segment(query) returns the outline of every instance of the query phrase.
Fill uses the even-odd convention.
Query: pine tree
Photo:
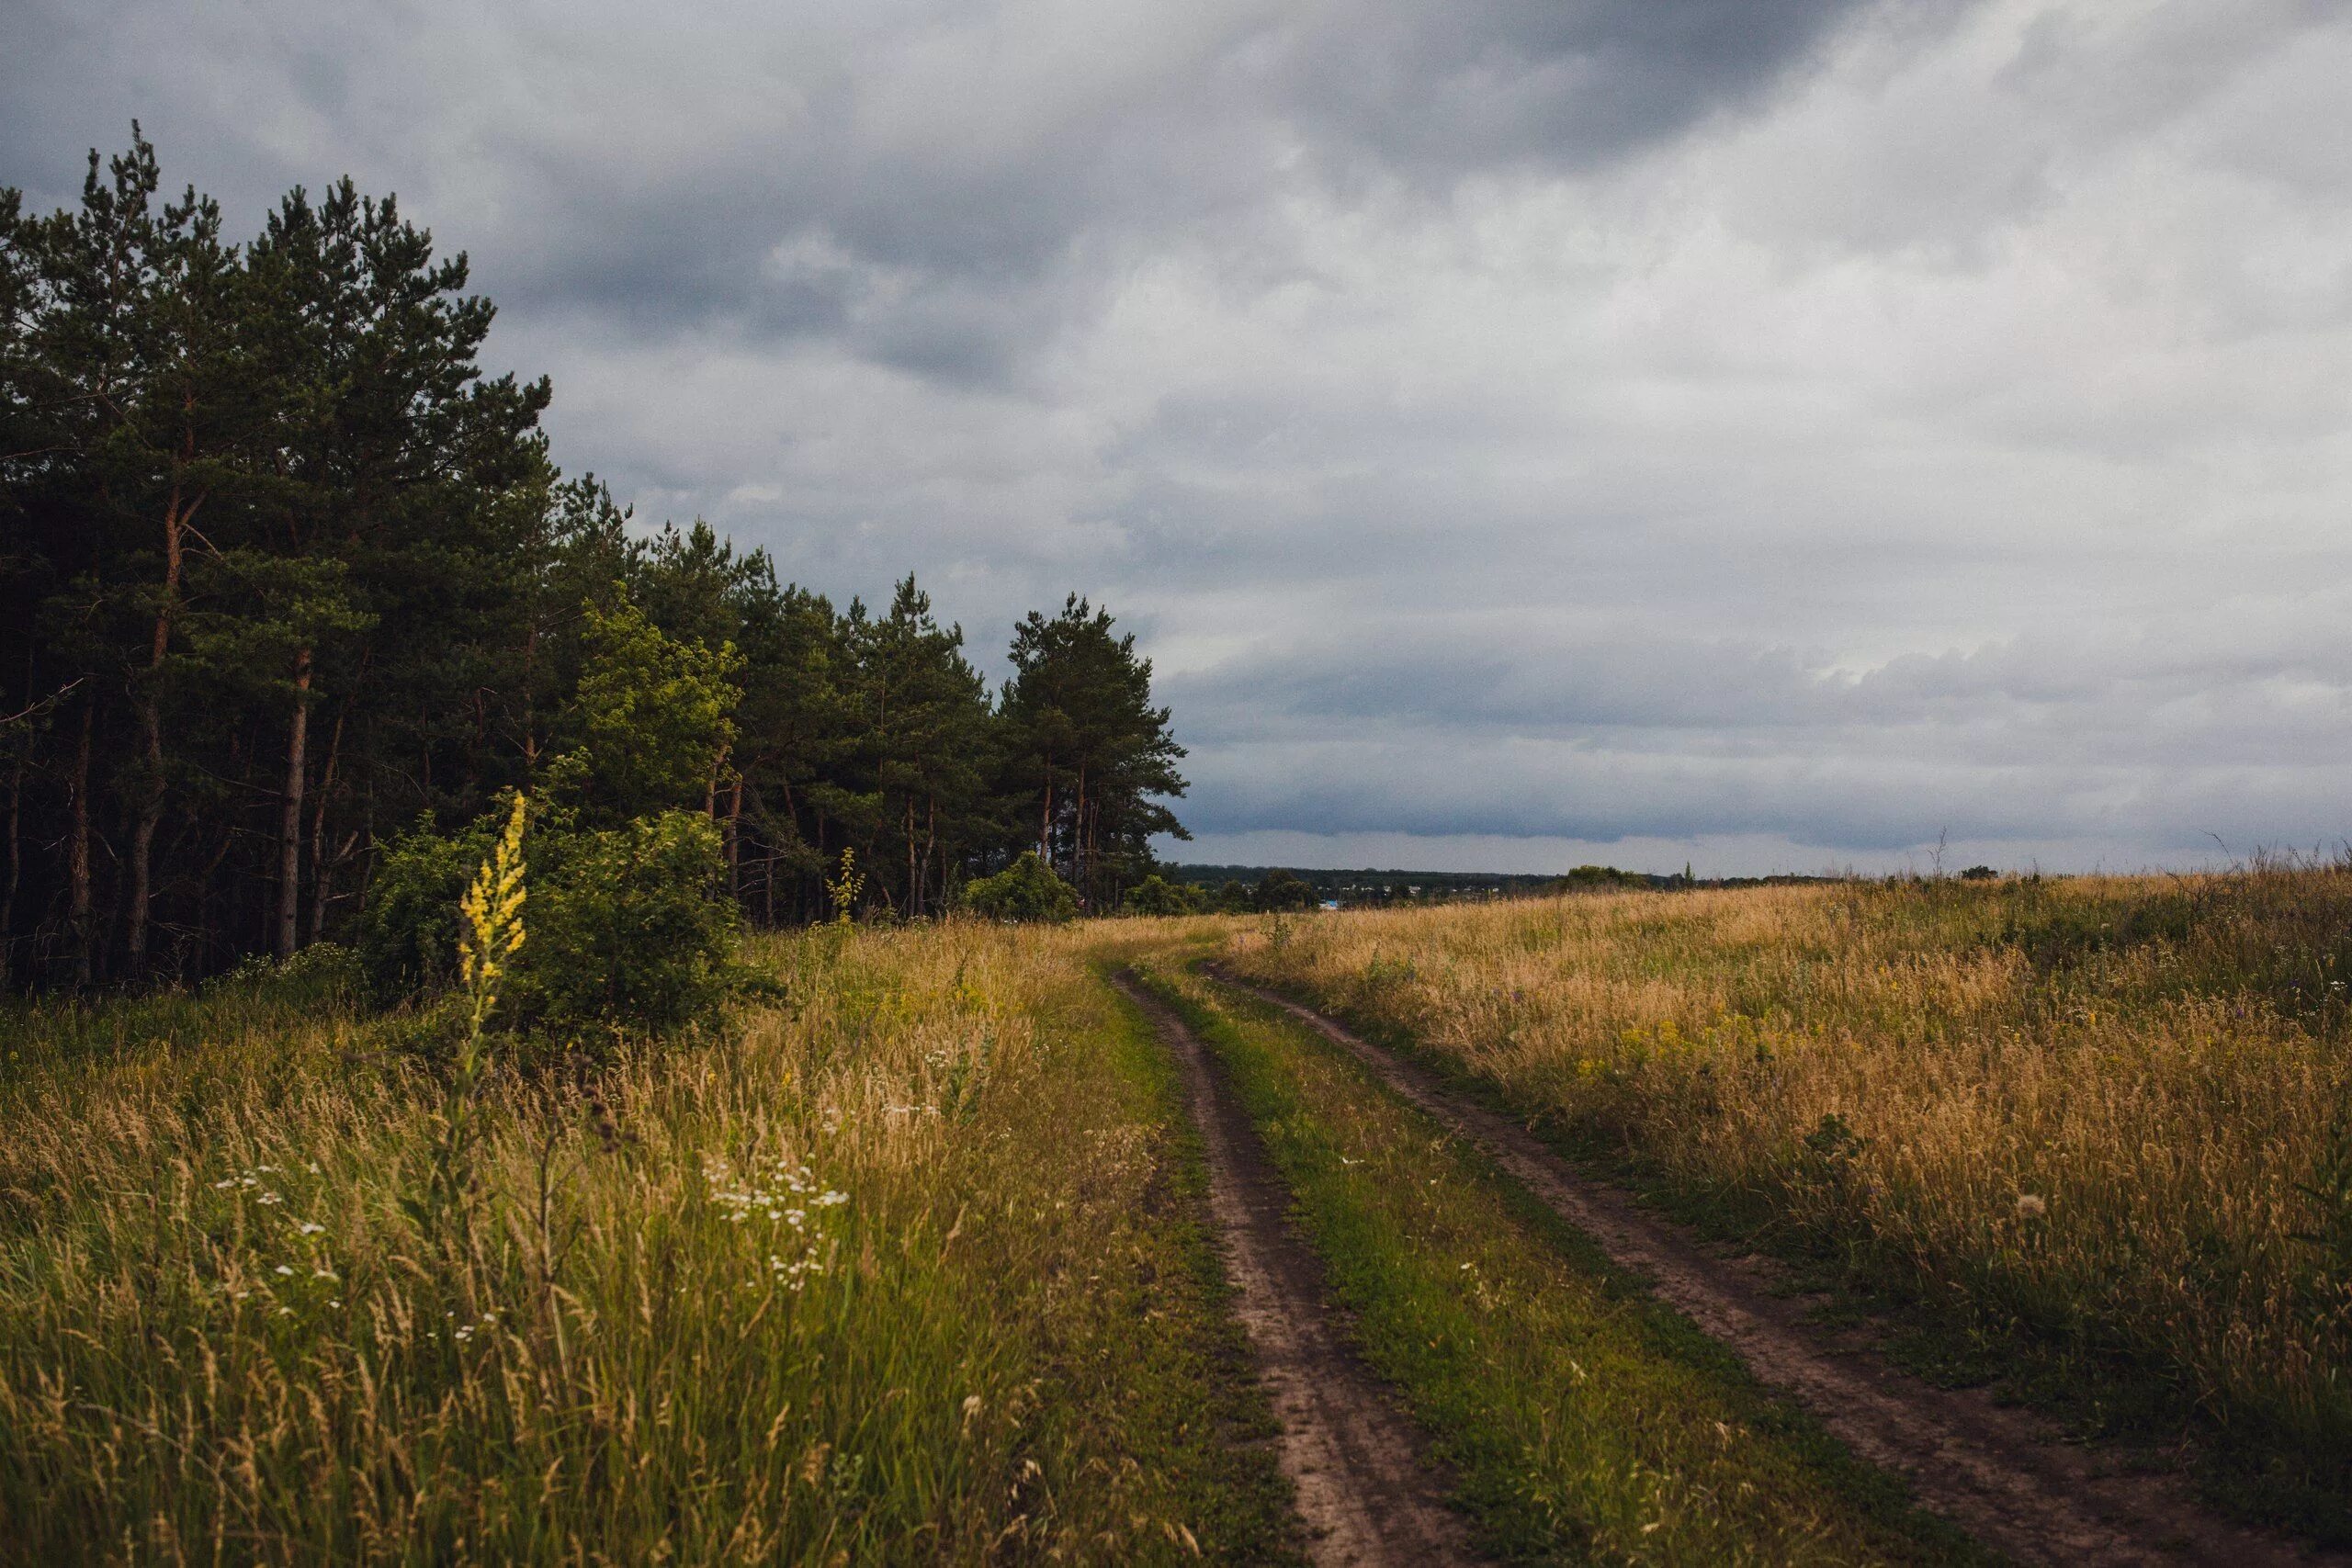
[[[1008,727],[1008,785],[1036,826],[1040,857],[1077,886],[1090,908],[1114,908],[1120,890],[1141,880],[1154,866],[1148,840],[1155,835],[1190,838],[1162,799],[1182,796],[1187,785],[1174,766],[1186,754],[1169,731],[1170,710],[1151,705],[1151,662],[1136,655],[1133,635],[1115,637],[1112,616],[1073,593],[1052,619],[1033,612],[1016,628],[1010,653],[1014,671],[999,705]]]

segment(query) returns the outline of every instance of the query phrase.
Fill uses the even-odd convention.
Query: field
[[[490,1104],[470,1222],[445,1246],[402,1207],[428,1187],[437,1095],[332,998],[258,982],[202,999],[16,1014],[0,1112],[0,1551],[25,1561],[872,1562],[1012,1556],[1145,1562],[1211,1553],[1262,1561],[1286,1551],[1278,1478],[1243,1437],[1263,1427],[1193,1213],[1187,1149],[1167,1108],[1167,1068],[1095,978],[1081,938],[963,925],[895,936],[828,930],[760,949],[794,1000],[748,1012],[727,1038],[628,1060],[582,1095],[511,1082]]]
[[[1636,1189],[1688,1225],[1763,1248],[1822,1290],[1824,1332],[1880,1324],[1897,1359],[1941,1383],[1994,1382],[2154,1471],[2183,1465],[2218,1507],[2320,1538],[2345,1536],[2352,1432],[2352,1072],[2346,1060],[2352,875],[2284,867],[2225,877],[1645,892],[1348,915],[821,930],[756,941],[746,957],[775,982],[715,1032],[638,1047],[605,1066],[493,1070],[458,1139],[444,1074],[351,1000],[332,962],[238,976],[195,996],[14,1007],[0,1022],[0,1557],[25,1562],[1294,1562],[1328,1551],[1295,1515],[1296,1427],[1269,1402],[1210,1195],[1231,1152],[1203,1144],[1170,1041],[1196,1042],[1343,1350],[1408,1421],[1415,1455],[1477,1550],[1498,1560],[1674,1562],[1973,1561],[1927,1471],[1905,1482],[1626,1268],[1456,1124],[1403,1099],[1347,1049],[1201,968],[1202,960],[1340,1016],[1461,1096],[1536,1126],[1573,1179]]]
[[[2280,867],[2236,876],[1777,888],[1668,897],[1636,894],[1294,922],[1239,936],[1238,966],[1449,1064],[1581,1155],[1610,1163],[1688,1214],[1818,1266],[1835,1282],[1916,1305],[1914,1353],[1951,1377],[2003,1380],[2094,1430],[2204,1447],[2219,1500],[2345,1540],[2352,1527],[2352,1077],[2346,986],[2352,974],[2352,874]]]

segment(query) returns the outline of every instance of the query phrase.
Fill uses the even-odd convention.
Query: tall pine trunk
[[[910,919],[921,916],[921,889],[918,878],[917,859],[917,843],[914,827],[914,804],[910,794],[907,798],[903,817],[903,828],[906,848],[907,873],[905,910]]]
[[[153,841],[164,813],[166,791],[160,685],[161,673],[168,653],[184,561],[184,528],[204,502],[201,495],[182,512],[182,489],[176,478],[164,516],[165,567],[164,589],[152,634],[147,677],[141,694],[140,717],[146,778],[130,841],[127,920],[126,956],[131,977],[141,980],[147,976]]]
[[[1072,882],[1080,890],[1081,905],[1091,912],[1087,854],[1087,821],[1086,769],[1082,762],[1078,773],[1072,838]]]
[[[94,980],[95,965],[91,852],[90,778],[96,702],[95,695],[84,699],[76,745],[74,770],[70,786],[71,832],[69,849],[69,929],[74,947],[74,983],[77,988],[86,988]]]
[[[164,802],[163,739],[159,698],[152,684],[142,693],[140,708],[145,780],[130,840],[127,904],[126,963],[133,980],[145,977],[148,967],[148,939],[153,841],[163,815]]]
[[[742,774],[738,771],[731,784],[729,806],[726,829],[726,852],[730,898],[740,902],[741,897],[741,838],[744,789]]]
[[[1051,758],[1049,754],[1045,760],[1044,795],[1038,852],[1040,859],[1049,869],[1053,864],[1051,836],[1054,798]]]
[[[938,798],[934,794],[927,795],[924,846],[922,859],[923,882],[927,889],[930,886],[932,863],[938,846]],[[937,897],[933,906],[944,914],[948,909],[949,902],[944,856],[941,862]]]
[[[307,737],[312,667],[312,651],[306,647],[297,653],[295,664],[295,700],[291,716],[279,840],[279,894],[275,950],[279,959],[290,958],[298,947],[300,883],[301,812],[307,772]]]
[[[329,808],[333,800],[342,740],[351,700],[347,695],[340,704],[311,817],[311,844],[313,886],[308,939],[312,944],[322,939],[331,899],[333,874],[344,852],[328,853],[326,831]]]

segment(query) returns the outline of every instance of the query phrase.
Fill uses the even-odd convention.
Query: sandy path
[[[1469,1141],[1561,1216],[1592,1236],[1612,1259],[1646,1278],[1657,1294],[1737,1353],[1758,1379],[1786,1390],[1863,1459],[1907,1476],[1921,1504],[2002,1551],[2029,1562],[2099,1565],[2189,1562],[2256,1567],[2346,1561],[2222,1521],[2199,1506],[2176,1477],[2115,1473],[2090,1450],[2061,1441],[2049,1424],[2023,1410],[1997,1405],[1982,1392],[1937,1389],[1892,1367],[1872,1349],[1867,1330],[1838,1331],[1809,1321],[1804,1303],[1776,1291],[1777,1270],[1767,1259],[1724,1258],[1685,1230],[1639,1208],[1623,1190],[1589,1179],[1518,1122],[1463,1100],[1427,1072],[1362,1039],[1320,1013],[1210,967],[1215,978],[1294,1014],[1365,1062],[1400,1095]]]
[[[1419,1461],[1419,1438],[1404,1416],[1390,1404],[1335,1330],[1318,1261],[1287,1218],[1290,1199],[1242,1109],[1222,1084],[1202,1044],[1170,1010],[1121,975],[1117,984],[1144,1011],[1181,1068],[1191,1114],[1204,1142],[1211,1209],[1242,1323],[1282,1428],[1278,1455],[1310,1536],[1309,1553],[1317,1564],[1376,1567],[1477,1562],[1464,1521],[1444,1505],[1439,1483]]]

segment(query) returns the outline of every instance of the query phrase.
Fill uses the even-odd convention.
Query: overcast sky
[[[2313,0],[1510,0],[599,3],[0,0],[0,179],[50,207],[74,196],[86,148],[119,149],[139,117],[176,184],[214,191],[244,232],[280,190],[350,174],[429,226],[501,308],[493,363],[554,379],[558,461],[607,477],[645,519],[707,517],[814,588],[875,597],[911,567],[992,673],[1015,615],[1085,592],[1140,635],[1190,755],[1192,860],[1543,871],[1589,862],[1722,872],[1924,865],[1940,832],[1951,863],[2131,868],[2341,840],[2352,823],[2352,7]]]

